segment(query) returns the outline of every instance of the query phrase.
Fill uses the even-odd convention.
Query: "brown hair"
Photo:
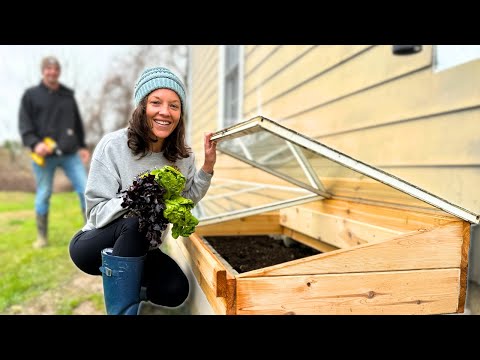
[[[147,97],[145,96],[140,102],[133,112],[132,116],[129,122],[128,131],[128,138],[127,145],[132,151],[134,155],[140,155],[139,159],[151,152],[149,145],[157,141],[152,135],[149,126],[146,115],[146,109]],[[172,162],[184,158],[188,158],[191,152],[191,148],[186,145],[185,140],[185,118],[183,109],[178,123],[175,129],[164,141],[162,147],[163,154],[166,159]]]

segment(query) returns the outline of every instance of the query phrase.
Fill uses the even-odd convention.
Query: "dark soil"
[[[314,255],[321,252],[292,240],[285,242],[281,239],[277,240],[268,236],[214,236],[204,238],[236,271],[240,273],[258,269]],[[285,246],[286,242],[289,246]]]

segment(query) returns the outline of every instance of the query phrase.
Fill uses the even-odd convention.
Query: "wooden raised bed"
[[[360,171],[364,176],[351,187],[345,185],[350,179],[340,181],[329,177],[322,178],[323,189],[316,192],[322,196],[313,201],[282,208],[278,206],[262,213],[257,205],[255,214],[224,216],[221,222],[208,221],[201,223],[189,238],[180,238],[178,243],[186,262],[192,271],[213,312],[217,314],[434,314],[463,313],[465,304],[471,223],[478,223],[478,216],[398,179],[360,162],[348,163],[352,158],[334,152],[339,163]],[[321,251],[319,254],[243,273],[236,272],[204,238],[216,235],[262,235],[283,235]],[[265,120],[268,126],[276,126],[266,118],[254,119],[261,125]],[[229,136],[229,131],[221,131],[219,136]],[[294,136],[288,139],[301,143]],[[355,194],[348,196],[349,191]]]

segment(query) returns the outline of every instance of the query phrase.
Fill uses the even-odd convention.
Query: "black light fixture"
[[[422,45],[393,45],[393,47],[392,51],[394,55],[410,55],[415,54],[421,51],[422,49]]]

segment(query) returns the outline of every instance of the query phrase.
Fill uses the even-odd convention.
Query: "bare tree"
[[[6,140],[3,145],[4,148],[8,151],[9,155],[10,163],[12,164],[16,163],[18,157],[21,153],[23,148],[21,143],[18,141],[10,140]]]
[[[188,46],[184,45],[167,45],[165,51],[165,62],[167,67],[171,69],[175,72],[180,76],[183,83],[187,86],[188,68]]]
[[[165,66],[170,68],[180,76],[186,84],[187,75],[187,65],[188,47],[184,45],[138,45],[133,47],[129,55],[114,60],[111,73],[106,78],[97,97],[87,94],[84,103],[85,130],[87,135],[87,142],[92,145],[97,143],[105,133],[127,126],[133,110],[133,94],[135,82],[142,71],[147,67],[160,66]]]

